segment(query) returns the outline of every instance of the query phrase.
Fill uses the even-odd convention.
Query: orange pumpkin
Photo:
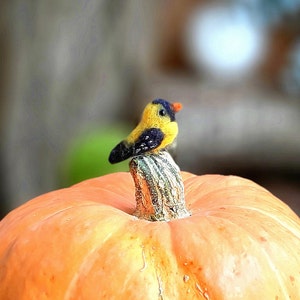
[[[262,187],[248,180],[232,176],[211,175],[199,176],[188,173],[182,173],[185,190],[186,205],[192,216],[166,222],[152,222],[132,216],[135,209],[134,186],[129,173],[117,173],[85,181],[69,188],[58,190],[39,196],[11,212],[0,223],[0,299],[138,299],[300,299],[300,219],[282,202]]]

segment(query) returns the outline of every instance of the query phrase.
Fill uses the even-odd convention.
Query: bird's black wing
[[[133,146],[133,156],[142,154],[158,147],[162,142],[164,138],[164,135],[162,131],[158,128],[149,128],[151,129],[146,129],[140,136],[136,142]]]
[[[163,132],[158,128],[151,128],[145,130],[139,137],[137,141],[133,144],[128,144],[125,140],[116,145],[114,149],[111,152],[109,156],[109,162],[113,164],[123,161],[129,158],[149,151],[156,148],[160,145],[163,140],[164,136]]]
[[[133,156],[133,148],[127,145],[128,144],[124,141],[123,141],[118,144],[115,147],[111,152],[109,156],[109,162],[112,164],[120,162],[125,160]]]

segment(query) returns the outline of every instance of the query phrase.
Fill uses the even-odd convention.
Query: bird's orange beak
[[[179,112],[182,108],[182,104],[178,102],[174,103],[172,103],[171,106],[173,110],[175,113]]]

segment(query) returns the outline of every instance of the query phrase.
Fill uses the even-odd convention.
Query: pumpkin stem
[[[173,219],[183,218],[190,215],[185,206],[183,181],[180,174],[180,170],[169,153],[163,150],[156,153],[150,153],[143,155],[135,156],[130,162],[130,172],[133,178],[135,185],[135,193],[137,204],[134,215],[141,219],[145,219],[151,221],[169,221]]]

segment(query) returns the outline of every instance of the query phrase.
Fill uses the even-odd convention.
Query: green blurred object
[[[60,173],[60,184],[63,186],[69,186],[84,180],[87,179],[104,175],[110,173],[125,171],[129,171],[128,161],[126,161],[113,165],[108,162],[108,157],[111,151],[115,146],[118,143],[126,137],[129,131],[128,126],[121,125],[103,129],[97,129],[78,137],[75,141],[70,144],[65,157],[62,163],[62,167]]]

